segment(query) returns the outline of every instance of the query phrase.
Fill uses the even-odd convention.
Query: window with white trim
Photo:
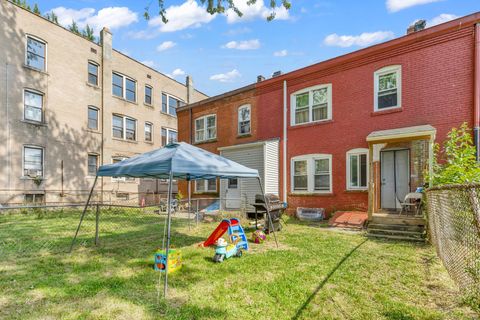
[[[145,122],[145,141],[150,142],[154,141],[153,140],[153,124],[149,122]]]
[[[92,84],[93,85],[98,86],[98,77],[99,65],[93,62],[89,61],[88,64],[88,83]]]
[[[374,111],[379,111],[392,108],[401,108],[401,65],[396,65],[394,66],[388,66],[376,71],[374,74],[374,101]]]
[[[199,142],[211,140],[216,138],[216,115],[207,115],[202,117],[195,119],[195,142]]]
[[[184,101],[167,93],[162,93],[162,112],[173,116],[176,116],[176,109],[185,105]]]
[[[44,173],[44,150],[42,147],[30,146],[24,146],[23,153],[23,175],[26,177],[43,177]]]
[[[291,97],[291,125],[296,125],[313,122],[323,121],[332,119],[332,84],[325,84],[303,89],[292,94]]]
[[[119,73],[113,72],[112,75],[112,93],[113,95],[124,99],[131,102],[136,102],[136,81],[126,76]]]
[[[364,148],[360,148],[356,149],[353,149],[347,152],[346,156],[347,162],[347,190],[366,190],[368,187],[368,149]]]
[[[43,122],[43,94],[39,92],[32,90],[24,89],[24,119],[30,121]]]
[[[37,69],[41,71],[46,71],[46,43],[37,38],[31,36],[27,36],[26,53],[26,65],[33,68]]]
[[[112,182],[119,181],[135,181],[135,178],[127,177],[116,177],[112,176],[111,178]],[[119,157],[112,157],[112,164],[114,164],[122,161],[128,159],[128,157],[123,157],[117,156]]]
[[[194,187],[195,193],[202,193],[217,192],[217,183],[216,179],[210,179],[206,180],[195,180],[195,189]]]
[[[94,130],[98,130],[99,109],[93,106],[89,106],[88,109],[88,129]]]
[[[178,140],[178,134],[175,130],[167,128],[161,128],[161,140],[162,146],[164,146],[170,143],[179,141]]]
[[[120,139],[128,140],[132,141],[136,141],[136,120],[132,118],[124,116],[114,114],[112,118],[112,133],[113,137]]]
[[[251,132],[251,106],[249,105],[245,105],[238,108],[238,134],[241,135],[250,134]]]
[[[88,173],[87,171],[88,176],[96,176],[97,171],[98,167],[98,155],[96,154],[88,154]]]
[[[153,103],[153,88],[151,86],[147,85],[145,85],[145,98],[144,100],[145,104],[150,105],[154,104]]]
[[[327,154],[312,154],[310,155],[303,155],[292,158],[291,176],[292,192],[303,193],[332,193],[332,156]]]

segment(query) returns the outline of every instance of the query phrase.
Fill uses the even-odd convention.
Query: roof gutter
[[[474,45],[475,49],[474,58],[474,108],[473,112],[474,114],[473,125],[474,141],[476,149],[476,158],[477,162],[480,161],[480,23],[475,24],[475,41]]]

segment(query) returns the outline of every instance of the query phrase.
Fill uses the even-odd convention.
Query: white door
[[[241,205],[241,200],[240,183],[239,179],[235,178],[236,179],[228,179],[227,181],[226,194],[225,192],[226,198],[226,205],[225,205],[227,209],[240,209]]]
[[[386,209],[399,209],[396,199],[402,202],[409,190],[410,179],[409,156],[409,150],[394,150],[390,151],[381,151],[381,208]]]

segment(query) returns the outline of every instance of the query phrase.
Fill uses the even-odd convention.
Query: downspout
[[[288,81],[284,80],[283,87],[283,201],[287,203],[287,82]]]
[[[9,108],[8,91],[8,70],[9,66],[7,61],[5,64],[5,94],[6,114],[6,118],[7,140],[7,182],[8,180],[7,187],[9,193],[11,190],[11,157],[10,130]]]
[[[474,120],[473,127],[474,137],[474,141],[476,149],[476,157],[477,163],[480,159],[480,23],[475,24],[475,41],[474,45],[475,49],[474,58]]]

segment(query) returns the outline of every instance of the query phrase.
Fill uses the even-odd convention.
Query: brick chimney
[[[265,77],[262,75],[258,75],[257,78],[257,82],[261,82],[265,80]]]
[[[407,28],[407,35],[416,32],[420,31],[425,29],[426,25],[426,20],[420,19],[422,20],[417,20]]]

